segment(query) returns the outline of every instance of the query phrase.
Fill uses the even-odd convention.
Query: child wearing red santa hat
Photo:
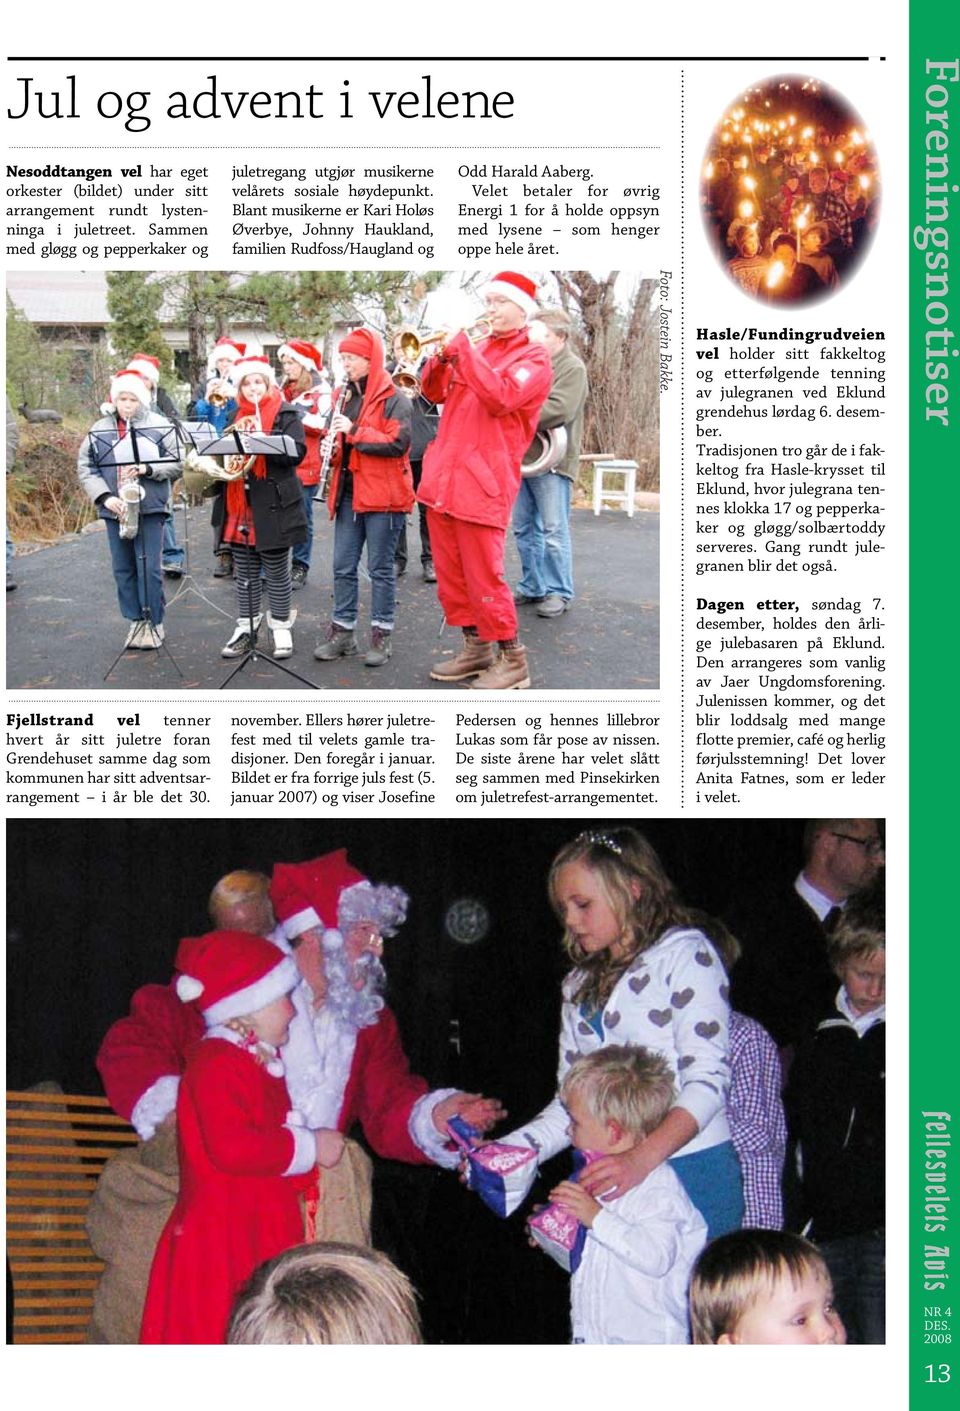
[[[300,411],[306,439],[306,454],[297,469],[307,521],[307,539],[293,548],[292,585],[295,590],[303,587],[307,580],[311,560],[313,536],[313,509],[321,468],[320,441],[326,425],[330,401],[329,391],[321,376],[322,354],[319,348],[305,340],[291,339],[280,347],[277,355],[284,374],[282,392],[285,400]]]
[[[247,355],[232,368],[231,378],[237,390],[238,430],[287,436],[295,447],[295,454],[256,455],[242,477],[218,485],[210,521],[233,552],[238,613],[236,629],[220,652],[225,659],[242,656],[255,645],[261,620],[261,567],[265,573],[269,606],[268,623],[274,639],[274,658],[288,658],[293,652],[292,630],[296,612],[291,606],[291,548],[307,539],[307,521],[296,471],[305,453],[304,431],[299,413],[283,401],[272,367],[266,357]]]
[[[183,1344],[223,1343],[233,1297],[258,1264],[303,1241],[299,1192],[309,1186],[314,1163],[332,1167],[340,1158],[344,1140],[337,1131],[309,1131],[291,1109],[279,1049],[286,1041],[294,1009],[289,995],[300,979],[296,963],[264,938],[237,931],[217,931],[181,941],[177,956],[177,991],[183,1003],[198,1003],[207,1029],[189,1056],[178,1094],[177,1121],[181,1179],[179,1200],[163,1232],[152,1265],[140,1339],[144,1343]]]
[[[411,409],[409,400],[397,390],[385,366],[383,341],[378,333],[364,327],[351,332],[338,346],[347,381],[328,432],[337,438],[328,502],[330,515],[335,521],[334,550],[334,608],[325,636],[313,653],[316,659],[329,662],[359,652],[356,631],[359,614],[359,564],[365,544],[371,585],[371,639],[363,663],[370,668],[384,665],[391,657],[396,605],[395,550],[399,535],[414,499],[409,450],[411,443]]]
[[[120,611],[131,625],[124,646],[155,651],[164,639],[164,600],[161,561],[164,526],[169,516],[169,482],[183,474],[179,462],[157,463],[147,466],[98,464],[111,432],[122,442],[133,426],[137,431],[169,423],[151,409],[150,391],[141,374],[129,367],[112,375],[109,400],[100,407],[103,414],[83,440],[78,455],[78,474],[81,486],[105,522]]]

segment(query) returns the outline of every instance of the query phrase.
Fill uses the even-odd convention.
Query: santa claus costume
[[[238,1289],[261,1262],[300,1242],[304,1233],[298,1193],[309,1184],[316,1157],[316,1137],[295,1120],[277,1049],[259,1039],[246,1023],[232,1027],[230,1022],[257,1015],[286,995],[300,982],[296,964],[267,940],[237,931],[220,931],[182,941],[177,954],[178,992],[184,1004],[200,999],[206,1032],[189,1057],[176,1104],[181,1178],[179,1199],[159,1241],[151,1272],[139,1341],[157,1344],[222,1344],[231,1307]]]
[[[432,1162],[453,1169],[458,1158],[447,1136],[440,1134],[432,1119],[435,1107],[458,1092],[453,1087],[429,1091],[425,1079],[411,1072],[396,1019],[380,994],[385,978],[376,944],[357,959],[348,955],[350,934],[358,924],[369,923],[371,941],[395,934],[405,917],[409,899],[400,887],[373,884],[349,863],[345,848],[302,863],[274,865],[270,892],[280,934],[296,949],[301,973],[317,976],[312,985],[305,979],[293,996],[297,1011],[284,1052],[293,1099],[311,1128],[334,1127],[345,1133],[358,1121],[370,1146],[383,1158],[421,1164]],[[313,968],[305,952],[311,945],[316,951]]]

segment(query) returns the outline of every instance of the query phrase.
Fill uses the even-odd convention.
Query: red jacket
[[[349,384],[343,399],[336,407],[353,421],[353,430],[340,440],[340,451],[345,439],[349,448],[348,473],[352,475],[353,508],[356,513],[389,511],[407,513],[414,503],[413,483],[409,455],[411,440],[411,404],[404,394],[398,392],[384,366],[382,344],[376,339],[368,373],[363,384]],[[335,460],[328,499],[331,518],[335,517],[341,496],[342,456]]]
[[[178,1200],[158,1244],[151,1271],[140,1337],[142,1343],[185,1344],[223,1344],[231,1306],[240,1286],[262,1262],[303,1241],[303,1220],[297,1195],[311,1182],[313,1167],[299,1175],[284,1175],[294,1163],[295,1137],[285,1124],[290,1102],[284,1078],[270,1076],[249,1053],[218,1037],[196,1045],[184,1074],[177,1105],[180,1190]]]
[[[525,328],[501,338],[488,338],[475,347],[462,332],[448,343],[444,356],[429,359],[422,373],[422,392],[431,401],[445,403],[437,437],[426,452],[417,499],[426,505],[458,519],[506,529],[521,482],[520,463],[536,432],[539,412],[550,391],[552,379],[551,359],[545,347],[531,342]]]
[[[299,393],[294,392],[292,387],[284,386],[283,395],[286,401],[300,411],[306,440],[306,453],[297,468],[298,477],[303,485],[311,486],[318,484],[320,465],[320,441],[326,422],[324,411],[329,398],[326,389],[318,385]]]
[[[204,1035],[205,1025],[194,1004],[180,1002],[172,981],[169,986],[146,985],[135,993],[129,1016],[116,1022],[107,1033],[97,1057],[97,1066],[110,1104],[127,1121],[139,1100],[162,1076],[182,1076],[191,1050]],[[346,1134],[358,1120],[370,1145],[384,1158],[427,1164],[430,1160],[412,1141],[406,1128],[414,1103],[429,1089],[425,1079],[411,1073],[394,1014],[385,1006],[376,1023],[359,1031],[337,1126]]]

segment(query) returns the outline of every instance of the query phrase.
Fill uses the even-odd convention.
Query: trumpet
[[[492,335],[492,321],[487,316],[482,316],[471,325],[458,329],[445,328],[422,336],[412,328],[402,329],[396,340],[403,363],[416,363],[427,346],[437,343],[443,346],[459,331],[463,331],[470,342],[475,345]]]

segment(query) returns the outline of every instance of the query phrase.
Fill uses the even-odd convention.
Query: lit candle
[[[800,211],[796,217],[797,247],[797,259],[800,260],[801,256],[801,234],[807,223],[807,217],[805,211]]]

